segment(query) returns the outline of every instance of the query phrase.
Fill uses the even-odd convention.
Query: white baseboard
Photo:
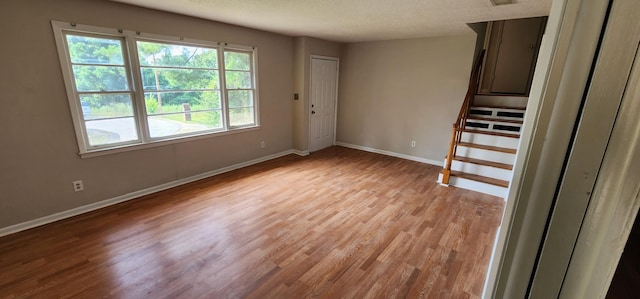
[[[161,191],[199,180],[238,169],[277,158],[291,154],[295,154],[304,156],[309,154],[304,152],[295,150],[288,150],[282,152],[266,156],[214,170],[186,178],[181,179],[119,196],[79,207],[32,220],[5,227],[0,229],[0,237],[29,229],[92,211],[113,205],[143,196]]]
[[[434,165],[439,166],[443,166],[441,161],[432,160],[419,157],[402,154],[389,151],[372,148],[363,146],[346,143],[340,142],[336,142],[336,145],[354,149],[375,153],[386,155],[413,161]]]
[[[294,149],[293,148],[292,153],[300,156],[305,156],[309,155],[309,151],[305,151],[297,150]]]
[[[136,191],[119,196],[50,215],[32,220],[5,227],[0,229],[0,237],[47,224],[89,212],[154,193],[206,178],[256,164],[291,154],[295,154],[301,156],[307,156],[310,152],[293,149],[266,156],[214,170],[186,178],[181,179],[141,190]],[[419,162],[441,166],[441,162],[372,148],[339,142],[336,145],[400,158]]]

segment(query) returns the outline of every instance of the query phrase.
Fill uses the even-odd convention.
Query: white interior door
[[[334,143],[336,116],[338,77],[338,60],[335,58],[322,58],[312,57],[311,61],[310,92],[310,104],[309,108],[310,118],[309,151],[313,152],[333,145]]]

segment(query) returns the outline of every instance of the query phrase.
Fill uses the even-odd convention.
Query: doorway
[[[547,17],[531,18],[495,21],[488,24],[486,35],[485,46],[487,53],[479,91],[483,94],[508,94],[528,96],[531,86],[533,74],[542,38],[546,25]]]
[[[309,115],[309,151],[312,152],[320,150],[335,144],[335,136],[337,103],[339,58],[316,56],[311,56],[311,62]]]

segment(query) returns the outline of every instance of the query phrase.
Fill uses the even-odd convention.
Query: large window
[[[255,75],[255,64],[256,50],[250,47],[235,46],[203,41],[187,40],[183,38],[149,35],[128,31],[70,24],[53,21],[54,30],[81,153],[86,153],[166,141],[198,135],[211,134],[258,126]]]

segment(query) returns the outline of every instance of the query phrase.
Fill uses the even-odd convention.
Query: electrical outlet
[[[414,148],[416,147],[416,142],[417,141],[413,140],[411,142],[411,147]]]
[[[261,141],[260,146],[261,148],[265,148],[266,144],[265,141]]]
[[[82,180],[76,180],[78,181],[73,181],[72,184],[75,192],[83,191],[84,189]]]

